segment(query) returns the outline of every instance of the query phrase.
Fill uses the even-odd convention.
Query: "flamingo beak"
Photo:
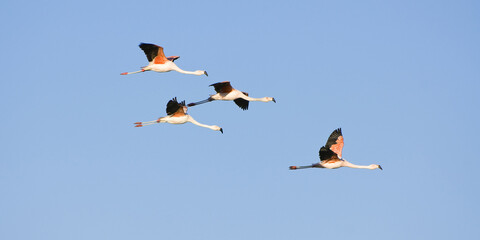
[[[275,98],[272,98],[272,100],[275,104],[276,102]]]
[[[219,131],[223,134],[223,127],[222,129],[221,127]]]
[[[205,71],[204,70],[204,74],[208,77],[208,73]]]
[[[383,170],[381,166],[379,164],[378,167],[380,170]]]

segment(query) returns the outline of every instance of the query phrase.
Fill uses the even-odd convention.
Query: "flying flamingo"
[[[271,101],[276,102],[274,98],[270,97],[257,98],[253,98],[249,97],[248,93],[239,91],[239,90],[233,88],[228,81],[216,83],[209,85],[214,87],[217,94],[211,95],[208,99],[193,103],[188,104],[189,107],[217,100],[231,101],[232,99],[242,110],[247,110],[249,105],[249,101],[256,101],[267,102]]]
[[[158,123],[162,123],[165,122],[173,124],[183,124],[187,122],[190,122],[196,125],[214,130],[219,131],[223,133],[223,129],[218,126],[214,125],[208,125],[202,124],[193,119],[194,118],[187,114],[187,108],[183,100],[180,104],[175,97],[167,103],[166,112],[168,116],[164,117],[160,117],[159,119],[153,121],[143,122],[136,122],[136,127],[141,127]]]
[[[342,167],[359,168],[372,170],[378,168],[381,170],[383,170],[381,166],[376,164],[372,164],[367,166],[362,166],[353,164],[349,162],[342,158],[342,151],[344,143],[341,128],[337,128],[339,129],[334,130],[328,139],[326,144],[320,148],[319,152],[319,156],[321,161],[319,163],[315,163],[311,165],[305,166],[290,166],[290,170],[302,169],[307,168],[323,168],[334,169]]]
[[[180,56],[174,56],[166,57],[163,51],[163,47],[152,44],[146,43],[141,43],[139,46],[144,52],[149,62],[148,66],[144,67],[139,71],[121,73],[121,75],[133,74],[147,71],[164,72],[168,72],[173,70],[182,73],[186,74],[201,75],[206,74],[204,75],[208,76],[207,72],[202,70],[193,71],[186,71],[179,68],[174,62]]]

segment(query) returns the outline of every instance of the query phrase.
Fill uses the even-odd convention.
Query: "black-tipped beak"
[[[223,128],[220,128],[220,131],[223,135]]]
[[[208,73],[205,71],[204,70],[204,74],[208,77]]]
[[[383,170],[381,166],[379,164],[378,167],[380,170]]]
[[[275,98],[272,98],[272,100],[275,104],[276,102]]]

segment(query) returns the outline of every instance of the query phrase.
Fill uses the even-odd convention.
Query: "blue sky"
[[[90,239],[431,239],[468,239],[479,234],[479,203],[478,151],[480,88],[480,3],[473,1],[179,1],[138,2],[134,1],[7,1],[0,2],[1,42],[0,103],[2,111],[0,143],[0,239]],[[224,127],[224,134],[190,124],[178,125],[162,124],[134,129],[132,122],[153,120],[164,115],[166,102],[175,96],[188,102],[202,100],[215,91],[208,84],[230,80],[233,86],[255,97],[274,96],[278,103],[252,102],[248,111],[242,111],[231,102],[215,102],[190,108],[189,113],[200,122]],[[318,151],[333,130],[342,127],[345,140],[343,157],[356,164],[380,163],[385,171],[352,169],[288,171],[288,165],[306,165],[318,161]],[[177,65],[186,70],[206,69],[210,77],[151,72],[122,76],[120,72],[137,70],[148,62],[138,46],[141,41],[163,45],[166,55],[180,55]]]

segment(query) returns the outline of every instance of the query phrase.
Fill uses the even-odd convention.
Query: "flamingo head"
[[[212,130],[219,131],[223,134],[223,128],[222,128],[218,126],[214,125],[210,127]]]
[[[199,75],[204,75],[208,76],[207,72],[203,70],[197,70],[193,73],[196,75],[201,76]]]
[[[379,168],[377,169],[383,170],[381,166],[377,164],[372,164],[367,167],[372,170]]]
[[[272,97],[265,97],[260,100],[263,102],[268,102],[272,101],[276,103],[276,100]]]

